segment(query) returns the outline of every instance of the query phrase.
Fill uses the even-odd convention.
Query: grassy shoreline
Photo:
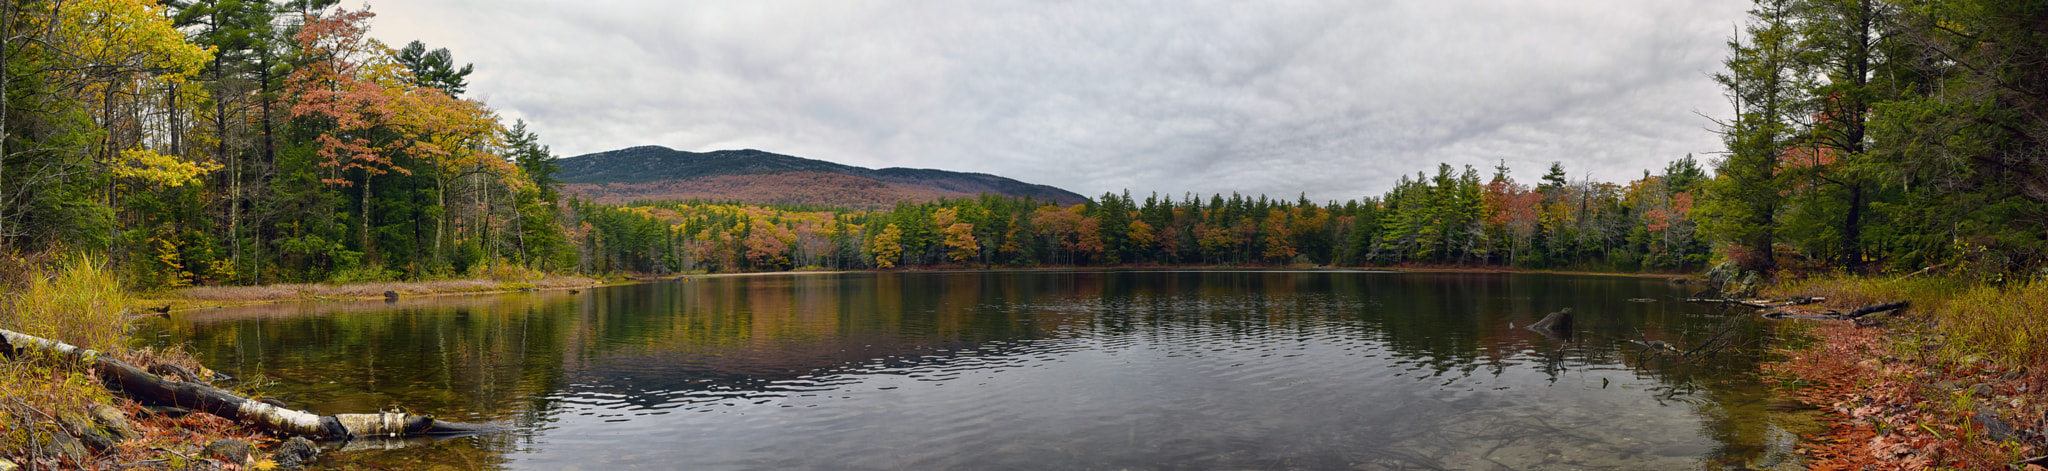
[[[1823,410],[1830,430],[1816,436],[1801,437],[1811,469],[2042,469],[2039,464],[2021,463],[2048,451],[2041,434],[2048,429],[2048,403],[2040,393],[2048,384],[2048,348],[2040,345],[2048,320],[2041,308],[2048,300],[2048,283],[2037,281],[1998,286],[1947,278],[1891,279],[1835,277],[1788,281],[1765,290],[1771,297],[1816,296],[1829,298],[1826,304],[1801,308],[1813,315],[1826,308],[1841,311],[1882,302],[1904,300],[1914,303],[1910,311],[1869,322],[1835,321],[1798,321],[1816,341],[1798,347],[1779,346],[1784,359],[1763,368],[1793,398]]]
[[[404,297],[421,297],[495,294],[539,290],[558,290],[633,283],[637,280],[607,281],[578,276],[549,275],[520,281],[506,281],[489,278],[403,282],[374,282],[343,284],[324,283],[202,287],[185,288],[139,297],[127,304],[131,311],[158,310],[168,306],[170,311],[176,311],[274,303],[371,300],[384,299],[388,291]]]
[[[1608,276],[1663,279],[1696,277],[1683,274],[1529,270],[1493,267],[1430,266],[1315,268],[1259,267],[1200,265],[1180,266],[1135,265],[1111,267],[1067,267],[999,268],[948,267],[880,270],[803,270],[665,275],[631,274],[602,279],[575,276],[553,275],[521,281],[506,281],[490,278],[402,282],[283,284],[244,286],[192,287],[137,298],[124,305],[132,310],[155,309],[168,305],[172,311],[273,303],[376,300],[384,299],[384,292],[393,291],[404,297],[495,294],[536,290],[555,290],[624,285],[688,278],[708,278],[801,275],[828,275],[852,273],[888,273],[1018,271],[1219,270],[1269,271],[1282,270],[1356,271],[1361,270],[1413,273],[1546,274],[1588,276]]]

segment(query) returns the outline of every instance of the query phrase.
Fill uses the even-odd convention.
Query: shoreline
[[[177,312],[254,305],[311,302],[371,301],[385,299],[381,291],[393,291],[405,298],[488,295],[536,291],[548,291],[617,286],[695,278],[825,275],[861,273],[1029,272],[1060,271],[1110,272],[1115,271],[1178,271],[1197,270],[1254,272],[1271,271],[1510,274],[1534,274],[1647,278],[1699,281],[1698,275],[1678,273],[1634,273],[1579,271],[1531,270],[1500,267],[1416,266],[1388,267],[1257,267],[1214,265],[1165,266],[1155,265],[1131,265],[1107,267],[1010,267],[996,268],[938,267],[877,270],[799,270],[661,275],[627,274],[612,280],[570,275],[552,275],[536,281],[503,281],[486,278],[400,282],[373,282],[344,284],[296,283],[238,286],[189,287],[166,292],[139,296],[130,311]]]

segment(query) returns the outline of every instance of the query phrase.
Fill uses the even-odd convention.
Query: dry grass
[[[104,352],[123,352],[127,342],[126,322],[122,310],[132,299],[113,270],[87,254],[59,255],[6,256],[0,263],[0,306],[0,328],[59,341]],[[0,454],[23,459],[33,447],[47,446],[53,433],[62,433],[55,425],[58,415],[81,413],[95,403],[113,403],[112,395],[99,381],[73,361],[25,351],[0,362],[0,426]]]
[[[1982,287],[1970,290],[1952,299],[1939,318],[1938,326],[1952,341],[1948,342],[1948,348],[1965,357],[1981,357],[2010,366],[2041,366],[2048,359],[2048,317],[2048,282],[2035,281],[2019,285],[2004,287]]]
[[[1941,354],[1955,360],[1986,360],[2010,367],[2048,366],[2048,313],[2048,282],[2033,281],[2001,286],[1993,286],[1947,277],[1921,277],[1906,279],[1881,279],[1846,277],[1829,277],[1795,281],[1773,290],[1776,294],[1827,297],[1835,306],[1847,308],[1901,300],[1911,301],[1916,317],[1929,321],[1935,333],[1942,337]]]
[[[89,255],[69,255],[50,262],[11,262],[9,267],[20,271],[1,275],[15,280],[7,284],[20,287],[0,296],[0,326],[20,333],[42,337],[105,352],[118,352],[126,348],[127,335],[123,309],[135,300],[124,288],[116,272]]]

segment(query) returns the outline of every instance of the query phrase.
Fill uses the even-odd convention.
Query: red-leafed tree
[[[390,130],[398,114],[398,97],[389,88],[399,83],[398,69],[383,46],[367,36],[365,23],[375,15],[365,10],[337,10],[331,13],[310,15],[295,39],[310,61],[292,72],[286,79],[286,95],[294,99],[287,111],[289,117],[320,131],[315,139],[322,166],[333,172],[321,182],[333,185],[360,187],[359,242],[366,252],[374,253],[369,234],[371,182],[375,176],[393,172],[410,175],[411,171],[397,165],[392,156],[408,143]],[[358,175],[358,181],[349,181],[346,174],[353,169]]]

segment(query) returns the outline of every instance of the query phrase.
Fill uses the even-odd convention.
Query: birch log
[[[0,329],[0,355],[15,356],[25,352],[43,352],[74,360],[94,368],[111,388],[135,399],[187,408],[242,422],[248,422],[278,433],[325,440],[337,440],[361,437],[382,437],[492,433],[510,430],[503,426],[439,421],[430,417],[401,413],[319,415],[285,408],[241,397],[224,390],[196,383],[169,380],[98,352],[51,340]]]

